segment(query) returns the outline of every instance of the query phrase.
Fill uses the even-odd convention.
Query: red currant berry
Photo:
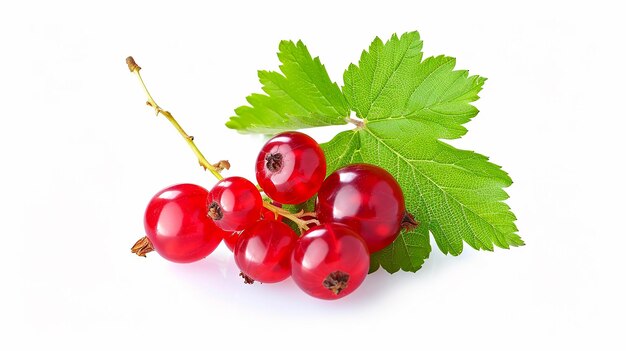
[[[350,228],[344,225],[332,223],[327,223],[315,227],[309,230],[298,240],[294,249],[291,262],[292,268],[292,276],[297,285],[308,294],[315,297],[328,300],[341,298],[353,292],[364,280],[369,270],[370,258],[366,244],[361,237]]]
[[[266,219],[259,221],[249,228],[244,230],[237,241],[234,251],[235,261],[237,265],[245,276],[259,282],[266,283],[273,283],[281,281],[289,277],[291,273],[291,255],[298,237],[292,229],[287,225],[279,221]]]
[[[324,154],[317,142],[306,134],[295,132],[286,132],[277,135],[269,140],[262,149],[257,159],[256,166],[256,175],[257,181],[267,196],[276,201],[286,204],[299,204],[311,198],[318,190],[326,174],[326,162]]]
[[[401,188],[391,174],[379,167],[367,164],[354,164],[339,169],[328,176],[319,190],[316,206],[317,218],[322,222],[335,222],[344,224],[349,226],[362,236],[367,244],[370,252],[375,252],[384,248],[393,242],[399,234],[405,213],[405,203]]]
[[[181,263],[192,262],[203,258],[210,254],[219,244],[225,233],[215,225],[211,219],[206,217],[205,204],[208,191],[200,186],[189,184],[179,184],[164,189],[157,193],[150,201],[145,212],[144,221],[146,235],[155,251],[168,260]]]
[[[255,185],[246,179],[241,177],[228,177],[219,181],[208,194],[206,206],[206,215],[214,220],[217,226],[226,231],[240,231],[256,222],[261,217],[261,211],[263,207],[261,195]]]
[[[223,240],[223,241],[228,249],[232,252],[241,233],[242,232],[227,232]]]
[[[232,252],[241,233],[242,232],[232,232],[227,234],[224,238],[224,242],[229,250]],[[280,221],[282,221],[283,217],[279,215],[278,216],[271,210],[264,207],[261,212],[261,219],[270,219]],[[278,207],[282,207],[282,205],[277,203],[272,204]]]
[[[228,232],[224,238],[224,243],[230,251],[234,251],[237,243],[237,239],[239,239],[240,232]],[[261,219],[272,219],[276,220],[280,222],[283,220],[283,216],[278,216],[271,210],[264,207],[261,211]],[[282,205],[278,203],[273,203],[273,205],[278,207],[282,207]]]

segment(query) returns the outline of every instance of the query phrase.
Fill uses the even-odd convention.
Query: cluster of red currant
[[[367,164],[353,164],[337,170],[326,178],[326,159],[320,147],[309,135],[297,132],[285,132],[275,136],[266,143],[259,154],[256,165],[256,176],[259,187],[243,177],[224,177],[209,191],[197,185],[181,184],[164,189],[152,198],[145,213],[145,226],[147,237],[138,241],[132,251],[142,256],[153,249],[166,259],[177,262],[191,262],[204,258],[216,248],[222,239],[234,254],[235,260],[246,282],[276,283],[292,276],[297,285],[308,294],[321,299],[335,299],[348,295],[362,283],[368,273],[371,253],[381,250],[394,241],[403,227],[417,224],[406,210],[402,192],[396,180],[382,168]],[[292,213],[281,206],[304,203],[318,193],[314,213]],[[301,232],[300,237],[285,221],[291,220]],[[261,191],[269,198],[264,202]]]

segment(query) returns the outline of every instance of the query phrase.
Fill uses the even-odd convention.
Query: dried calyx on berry
[[[152,244],[149,239],[145,236],[140,239],[132,246],[131,251],[133,253],[137,255],[142,257],[146,257],[146,254],[151,252],[154,251]]]
[[[270,153],[265,156],[266,163],[265,166],[270,172],[274,173],[278,172],[282,169],[283,165],[283,157],[281,153]]]
[[[350,276],[346,273],[341,271],[336,271],[329,274],[323,282],[323,286],[332,292],[333,294],[338,295],[342,290],[347,289]]]
[[[401,228],[405,229],[406,230],[410,230],[414,229],[418,227],[420,223],[416,220],[412,214],[407,211],[405,211],[404,215],[400,223]]]
[[[244,282],[244,284],[254,284],[255,280],[250,277],[242,272],[241,273],[240,271],[239,276],[243,278]]]
[[[223,217],[223,212],[221,206],[215,201],[214,201],[210,203],[208,207],[207,216],[214,220],[221,220]]]

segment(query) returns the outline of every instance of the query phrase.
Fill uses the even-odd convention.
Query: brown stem
[[[144,236],[140,239],[132,246],[131,251],[133,253],[137,255],[142,257],[146,257],[146,254],[150,252],[154,251],[152,244],[148,238]]]

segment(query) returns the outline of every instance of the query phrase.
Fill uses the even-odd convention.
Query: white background
[[[625,84],[623,11],[610,2],[492,2],[460,1],[386,2],[251,3],[209,4],[180,1],[133,3],[3,2],[0,6],[0,236],[0,324],[0,349],[104,349],[224,350],[228,348],[346,350],[372,348],[430,350],[460,348],[467,350],[608,349],[623,348],[624,304],[624,170]],[[230,253],[223,245],[207,259],[186,266],[170,263],[153,254],[145,259],[130,255],[129,248],[143,233],[143,212],[149,198],[160,189],[175,183],[193,182],[210,188],[215,181],[198,167],[190,150],[163,118],[156,118],[144,104],[144,94],[124,63],[125,56],[134,55],[157,102],[174,113],[211,160],[229,159],[234,166],[229,173],[253,178],[253,161],[263,141],[260,137],[239,135],[222,125],[249,93],[259,91],[256,69],[277,69],[276,49],[280,39],[303,39],[313,55],[320,55],[332,78],[341,84],[342,72],[377,35],[384,39],[409,30],[420,30],[426,56],[445,54],[459,58],[457,67],[489,78],[477,105],[482,112],[468,124],[469,134],[451,144],[485,154],[508,171],[516,183],[508,189],[525,247],[488,253],[467,249],[460,257],[443,256],[436,248],[419,273],[372,274],[355,294],[335,302],[315,300],[300,292],[290,280],[280,284],[243,286]],[[310,131],[320,142],[328,140],[338,129]]]

